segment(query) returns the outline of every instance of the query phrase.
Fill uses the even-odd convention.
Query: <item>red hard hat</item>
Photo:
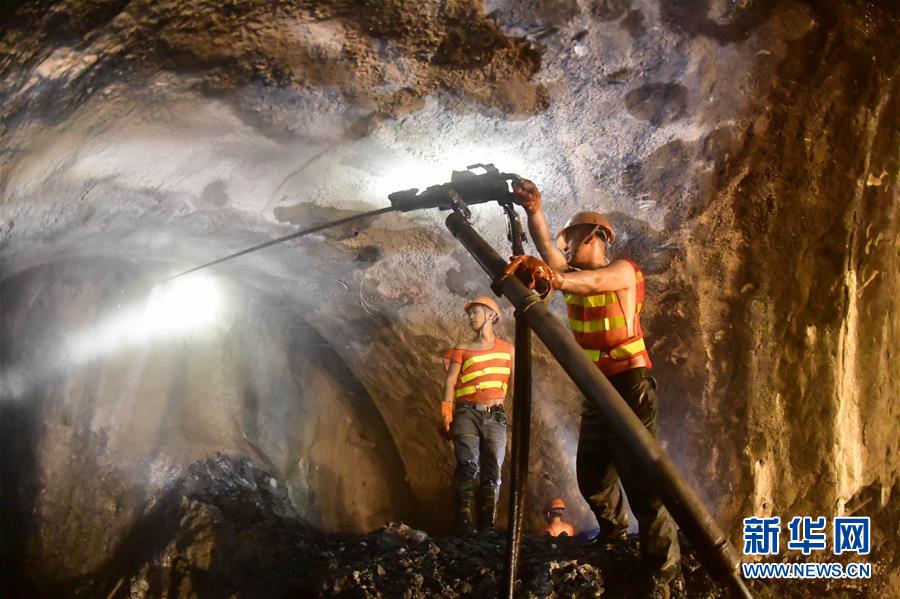
[[[589,211],[584,211],[577,213],[571,217],[557,235],[556,243],[559,248],[564,251],[567,249],[565,238],[565,234],[568,229],[575,226],[584,225],[592,225],[600,228],[604,230],[609,242],[614,242],[615,235],[609,221],[600,213]]]
[[[467,310],[471,307],[479,304],[487,307],[494,311],[499,320],[500,314],[500,310],[498,304],[491,298],[487,296],[478,296],[465,304],[464,310]]]
[[[545,506],[545,511],[560,510],[565,510],[566,508],[564,500],[560,498],[556,498],[548,502]]]

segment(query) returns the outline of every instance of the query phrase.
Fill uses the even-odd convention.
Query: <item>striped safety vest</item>
[[[492,348],[481,350],[470,350],[462,349],[449,351],[448,356],[455,351],[461,352],[462,356],[461,370],[455,386],[455,399],[460,402],[483,403],[494,403],[505,399],[512,364],[511,347],[509,343],[498,338]]]
[[[631,260],[625,260],[634,268],[636,277],[636,301],[634,321],[634,335],[628,335],[625,315],[616,292],[609,292],[587,296],[565,293],[569,324],[578,343],[602,372],[608,376],[620,373],[633,368],[633,358],[642,354],[648,368],[652,366],[644,341],[639,317],[644,300],[645,284],[643,273],[639,266]]]

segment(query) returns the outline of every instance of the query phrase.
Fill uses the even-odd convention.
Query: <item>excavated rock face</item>
[[[890,4],[695,0],[507,2],[225,2],[68,0],[6,7],[0,51],[0,450],[3,556],[15,578],[52,582],[116,575],[114,549],[188,474],[188,466],[215,452],[245,456],[283,485],[285,516],[325,530],[365,532],[395,519],[438,533],[446,528],[453,457],[436,432],[442,351],[469,335],[460,307],[465,299],[488,290],[484,274],[443,228],[440,214],[411,213],[361,221],[219,265],[174,299],[151,289],[168,275],[303,226],[387,205],[387,192],[447,181],[451,169],[485,161],[536,180],[554,230],[576,209],[608,213],[618,233],[613,254],[635,258],[649,274],[644,323],[659,382],[661,442],[735,541],[744,516],[854,513],[873,516],[875,558],[887,560],[877,573],[888,589],[897,587],[896,553],[900,394],[893,367],[900,322],[897,316],[898,10]],[[575,485],[574,459],[581,398],[538,343],[529,505],[562,495],[578,528],[595,524]],[[475,207],[473,223],[501,253],[507,251],[505,224],[498,207]],[[511,313],[506,307],[500,332],[512,338]]]

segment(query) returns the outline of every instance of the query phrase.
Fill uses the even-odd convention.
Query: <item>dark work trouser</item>
[[[596,410],[586,402],[583,410],[577,457],[577,473],[579,488],[595,514],[603,533],[628,528],[628,516],[619,483],[620,478],[632,510],[638,520],[642,558],[647,566],[665,580],[670,580],[678,575],[680,568],[680,550],[675,523],[651,487],[648,480],[637,471],[620,444],[607,428]],[[655,383],[647,368],[637,368],[612,376],[609,380],[652,435],[658,437]]]
[[[505,457],[507,437],[507,417],[502,408],[489,411],[478,411],[472,404],[456,403],[452,425],[454,450],[457,463],[454,475],[454,483],[457,487],[462,484],[472,483],[480,471],[481,475],[481,486],[499,489],[501,480],[501,467]]]

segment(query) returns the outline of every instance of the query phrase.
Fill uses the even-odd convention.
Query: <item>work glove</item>
[[[528,287],[541,293],[546,292],[549,288],[560,289],[563,283],[563,275],[540,259],[533,256],[512,256],[510,263],[504,271],[504,277],[514,274]]]
[[[447,440],[452,440],[453,437],[451,428],[453,417],[453,401],[441,401],[441,410],[442,424],[440,428],[440,433],[443,438]]]
[[[528,215],[532,215],[541,210],[541,193],[532,181],[524,179],[513,179],[512,184],[513,194],[515,203],[523,207]]]

